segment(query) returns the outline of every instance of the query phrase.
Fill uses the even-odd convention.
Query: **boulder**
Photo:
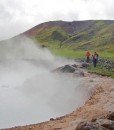
[[[71,65],[67,65],[63,66],[60,70],[61,72],[68,73],[74,73],[76,69],[76,68]]]
[[[50,118],[50,121],[54,121],[54,118]]]
[[[75,130],[114,130],[114,121],[107,119],[96,119],[89,122],[84,121],[86,122],[83,122],[79,123],[76,128]]]
[[[108,115],[108,119],[114,121],[114,112],[113,112]]]
[[[106,119],[99,119],[95,122],[97,123],[103,127],[108,129],[109,130],[114,130],[114,121]]]
[[[84,62],[81,64],[81,68],[85,68],[89,67],[90,64],[86,62]]]
[[[76,69],[76,68],[71,65],[64,65],[66,66],[59,67],[53,70],[53,72],[57,72],[68,73],[74,73]]]
[[[95,124],[91,122],[83,122],[79,123],[75,130],[107,130],[107,129],[97,124]]]
[[[75,65],[66,65],[64,66],[56,68],[58,69],[53,70],[53,72],[57,72],[66,73],[73,73],[74,76],[84,76],[84,72],[79,68]]]

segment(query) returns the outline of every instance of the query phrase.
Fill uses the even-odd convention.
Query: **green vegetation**
[[[103,21],[97,20],[99,21],[94,21],[89,25],[85,28],[76,32],[76,33],[71,34],[66,31],[68,29],[67,25],[66,27],[56,26],[48,27],[44,29],[42,29],[38,35],[33,36],[38,42],[52,48],[58,47],[63,48],[67,48],[73,50],[91,50],[100,51],[100,52],[105,50],[109,52],[114,52],[114,22]]]
[[[60,48],[58,47],[57,49],[57,45],[55,48],[50,48],[50,51],[54,54],[60,56],[62,56],[68,58],[74,58],[72,59],[79,58],[85,58],[85,55],[86,51],[84,50],[74,50],[67,48]],[[100,57],[101,58],[106,59],[110,59],[108,60],[114,61],[114,52],[110,52],[106,51],[107,52],[103,51],[97,51]],[[88,50],[92,53],[90,54],[94,54],[94,50]]]
[[[88,72],[93,73],[104,76],[106,76],[114,78],[114,69],[109,70],[104,67],[100,67],[99,64],[95,69],[92,65],[88,68]]]
[[[75,51],[67,48],[63,48],[61,49],[51,49],[51,52],[55,55],[62,56],[63,57],[75,59],[78,58],[84,58],[85,52],[83,51]]]
[[[93,54],[96,50],[99,54],[100,58],[107,59],[114,62],[114,22],[112,21],[103,21],[97,20],[99,21],[91,21],[91,24],[90,24],[82,29],[77,30],[76,33],[72,33],[72,34],[68,32],[69,27],[65,26],[65,27],[58,26],[54,26],[46,28],[47,29],[42,29],[39,34],[34,37],[33,38],[41,44],[49,48],[51,52],[55,55],[61,56],[69,58],[78,59],[84,59],[85,57],[85,51],[89,50]],[[89,72],[93,72],[98,74],[110,76],[114,78],[114,71],[106,69],[105,67],[97,66],[97,68],[94,68],[92,64],[88,69]]]
[[[58,43],[63,41],[67,39],[68,39],[69,36],[62,28],[58,27],[50,27],[52,28],[45,29],[40,32],[41,33],[36,36],[35,35],[35,39],[42,43],[46,43],[44,42],[50,43],[52,42],[55,43],[53,42],[57,43],[58,41]]]
[[[69,58],[76,59],[84,59],[85,57],[85,51],[75,51],[67,49],[55,49],[51,50],[53,54]],[[91,63],[90,67],[86,68],[88,69],[88,72],[92,73],[96,73],[96,74],[104,76],[108,76],[114,78],[114,68],[109,69],[100,65],[99,63],[96,68],[92,66],[94,65],[92,64]],[[108,52],[99,52],[100,58],[104,58],[102,59],[106,60],[104,59],[114,62],[114,53]],[[93,52],[92,50],[91,52]]]

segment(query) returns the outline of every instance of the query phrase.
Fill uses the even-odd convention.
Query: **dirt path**
[[[93,89],[95,85],[95,89],[91,91],[92,94],[88,101],[83,106],[69,114],[59,118],[53,119],[47,122],[37,124],[25,126],[16,127],[8,129],[6,130],[75,130],[76,127],[79,122],[84,121],[90,121],[96,118],[105,117],[111,112],[114,112],[114,80],[110,78],[106,77],[99,76],[87,74],[86,77],[84,77],[82,84],[89,89],[89,87],[93,85]]]

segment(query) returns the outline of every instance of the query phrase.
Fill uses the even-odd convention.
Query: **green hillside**
[[[38,35],[34,37],[38,42],[43,43],[47,43],[49,46],[52,42],[53,44],[52,46],[54,46],[54,44],[60,44],[59,43],[64,41],[68,39],[69,38],[69,34],[68,36],[67,32],[65,32],[62,28],[58,27],[51,27],[53,28],[49,28],[41,31]]]
[[[84,21],[75,21],[71,22],[61,21],[51,21],[40,24],[23,33],[19,35],[14,37],[13,39],[15,39],[19,37],[24,35],[36,41],[36,42],[44,47],[46,47],[51,50],[54,54],[64,56],[71,58],[77,58],[84,57],[85,52],[86,50],[90,50],[93,53],[95,51],[99,52],[101,57],[109,57],[113,59],[114,59],[114,20],[88,20]]]
[[[109,23],[106,21],[94,21],[94,23],[86,28],[83,29],[85,30],[78,31],[74,34],[72,35],[68,33],[65,29],[59,26],[56,26],[48,28],[43,30],[37,35],[34,38],[41,43],[47,45],[47,46],[52,48],[57,47],[68,48],[74,50],[91,50],[104,51],[104,48],[106,51],[113,52],[114,52],[114,22]]]

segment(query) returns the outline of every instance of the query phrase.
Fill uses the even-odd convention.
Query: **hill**
[[[42,44],[47,46],[51,48],[55,48],[59,47],[66,48],[74,50],[93,50],[95,49],[99,51],[104,51],[104,49],[107,51],[114,52],[114,21],[112,20],[89,20],[85,21],[75,21],[71,22],[59,21],[52,21],[40,24],[27,31],[20,35],[25,35],[33,39],[34,39]]]

